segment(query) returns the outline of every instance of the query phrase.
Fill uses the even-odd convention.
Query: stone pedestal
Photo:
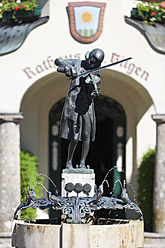
[[[20,142],[19,121],[23,118],[22,114],[0,114],[0,232],[11,232],[11,222],[13,218],[13,214],[16,208],[20,203]]]
[[[161,114],[159,114],[151,116],[156,123],[157,125],[157,138],[156,153],[155,168],[154,189],[154,231],[157,232],[161,233],[165,233],[165,114],[159,115]]]
[[[76,183],[81,183],[83,187],[86,184],[90,184],[91,186],[91,190],[89,194],[90,198],[91,197],[94,195],[95,179],[95,174],[93,169],[64,169],[61,178],[61,196],[63,197],[67,196],[67,192],[65,189],[65,185],[69,183],[71,183],[74,185],[78,184]],[[73,190],[72,192],[68,193],[68,196],[77,196],[77,193]],[[86,197],[87,195],[83,191],[79,193],[79,196]]]

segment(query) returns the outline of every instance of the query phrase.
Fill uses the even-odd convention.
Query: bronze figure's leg
[[[90,141],[83,141],[82,146],[82,151],[80,163],[80,168],[86,168],[85,165],[86,158],[89,150],[90,145]]]
[[[69,168],[73,168],[72,161],[74,152],[76,148],[78,141],[76,140],[71,140],[71,141],[68,147],[68,156],[66,166],[66,168],[71,169]]]

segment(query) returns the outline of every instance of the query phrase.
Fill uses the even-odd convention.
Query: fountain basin
[[[44,247],[54,248],[110,248],[108,247],[119,248],[125,247],[130,248],[139,248],[144,246],[144,225],[143,221],[135,220],[125,220],[121,221],[116,224],[104,225],[78,224],[37,224],[27,223],[22,220],[14,220],[14,227],[12,235],[12,247],[23,248],[46,248]]]

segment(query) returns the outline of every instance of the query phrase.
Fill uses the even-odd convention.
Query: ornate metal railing
[[[143,219],[143,215],[139,207],[129,199],[125,186],[124,184],[121,195],[121,200],[113,197],[108,197],[102,196],[103,192],[103,185],[100,185],[93,197],[89,197],[88,195],[91,189],[91,185],[87,184],[83,186],[79,183],[74,186],[72,183],[68,183],[65,187],[68,197],[62,197],[58,195],[56,196],[51,193],[52,192],[47,192],[47,197],[43,198],[35,199],[35,193],[33,188],[28,190],[27,194],[26,201],[19,205],[16,210],[14,214],[14,219],[18,218],[17,214],[19,210],[31,207],[33,208],[46,209],[52,208],[55,210],[62,210],[63,222],[70,223],[88,223],[92,216],[94,211],[101,210],[99,209],[118,210],[127,209],[136,211],[138,215],[138,219]],[[87,197],[79,197],[79,194],[81,191],[86,192]],[[77,196],[73,196],[69,197],[69,193],[74,190],[77,194]]]

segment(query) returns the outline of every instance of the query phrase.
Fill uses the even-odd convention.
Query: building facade
[[[22,26],[23,30],[27,30],[24,40],[20,44],[20,38],[14,41],[16,46],[12,48],[12,37],[5,47],[4,42],[1,50],[0,97],[0,144],[1,152],[0,157],[1,185],[0,189],[3,196],[0,201],[3,214],[5,205],[6,214],[2,220],[1,231],[9,230],[9,222],[12,217],[12,213],[19,203],[19,181],[19,148],[29,151],[39,157],[39,172],[48,175],[55,183],[59,184],[61,168],[65,165],[65,156],[62,151],[67,152],[66,148],[67,144],[59,139],[59,124],[61,111],[69,86],[69,82],[65,76],[57,72],[54,62],[55,58],[71,59],[84,59],[86,52],[96,48],[101,48],[105,53],[105,58],[102,65],[113,63],[132,56],[132,59],[101,71],[100,95],[96,101],[97,133],[95,142],[91,149],[88,159],[90,167],[95,169],[98,185],[110,168],[116,167],[109,179],[114,183],[116,179],[126,178],[127,184],[131,183],[135,190],[137,189],[137,168],[144,153],[150,148],[154,148],[156,144],[156,122],[152,119],[164,115],[165,98],[164,69],[165,58],[163,53],[153,48],[143,33],[129,21],[131,9],[135,5],[135,1],[124,0],[86,1],[77,2],[72,0],[73,2],[52,0],[37,1],[42,8],[42,14],[39,20],[33,22],[33,26]],[[134,194],[130,186],[128,189],[130,196]],[[10,198],[14,199],[12,208],[11,206]],[[49,187],[46,181],[44,186]],[[14,27],[19,26],[15,23]]]

